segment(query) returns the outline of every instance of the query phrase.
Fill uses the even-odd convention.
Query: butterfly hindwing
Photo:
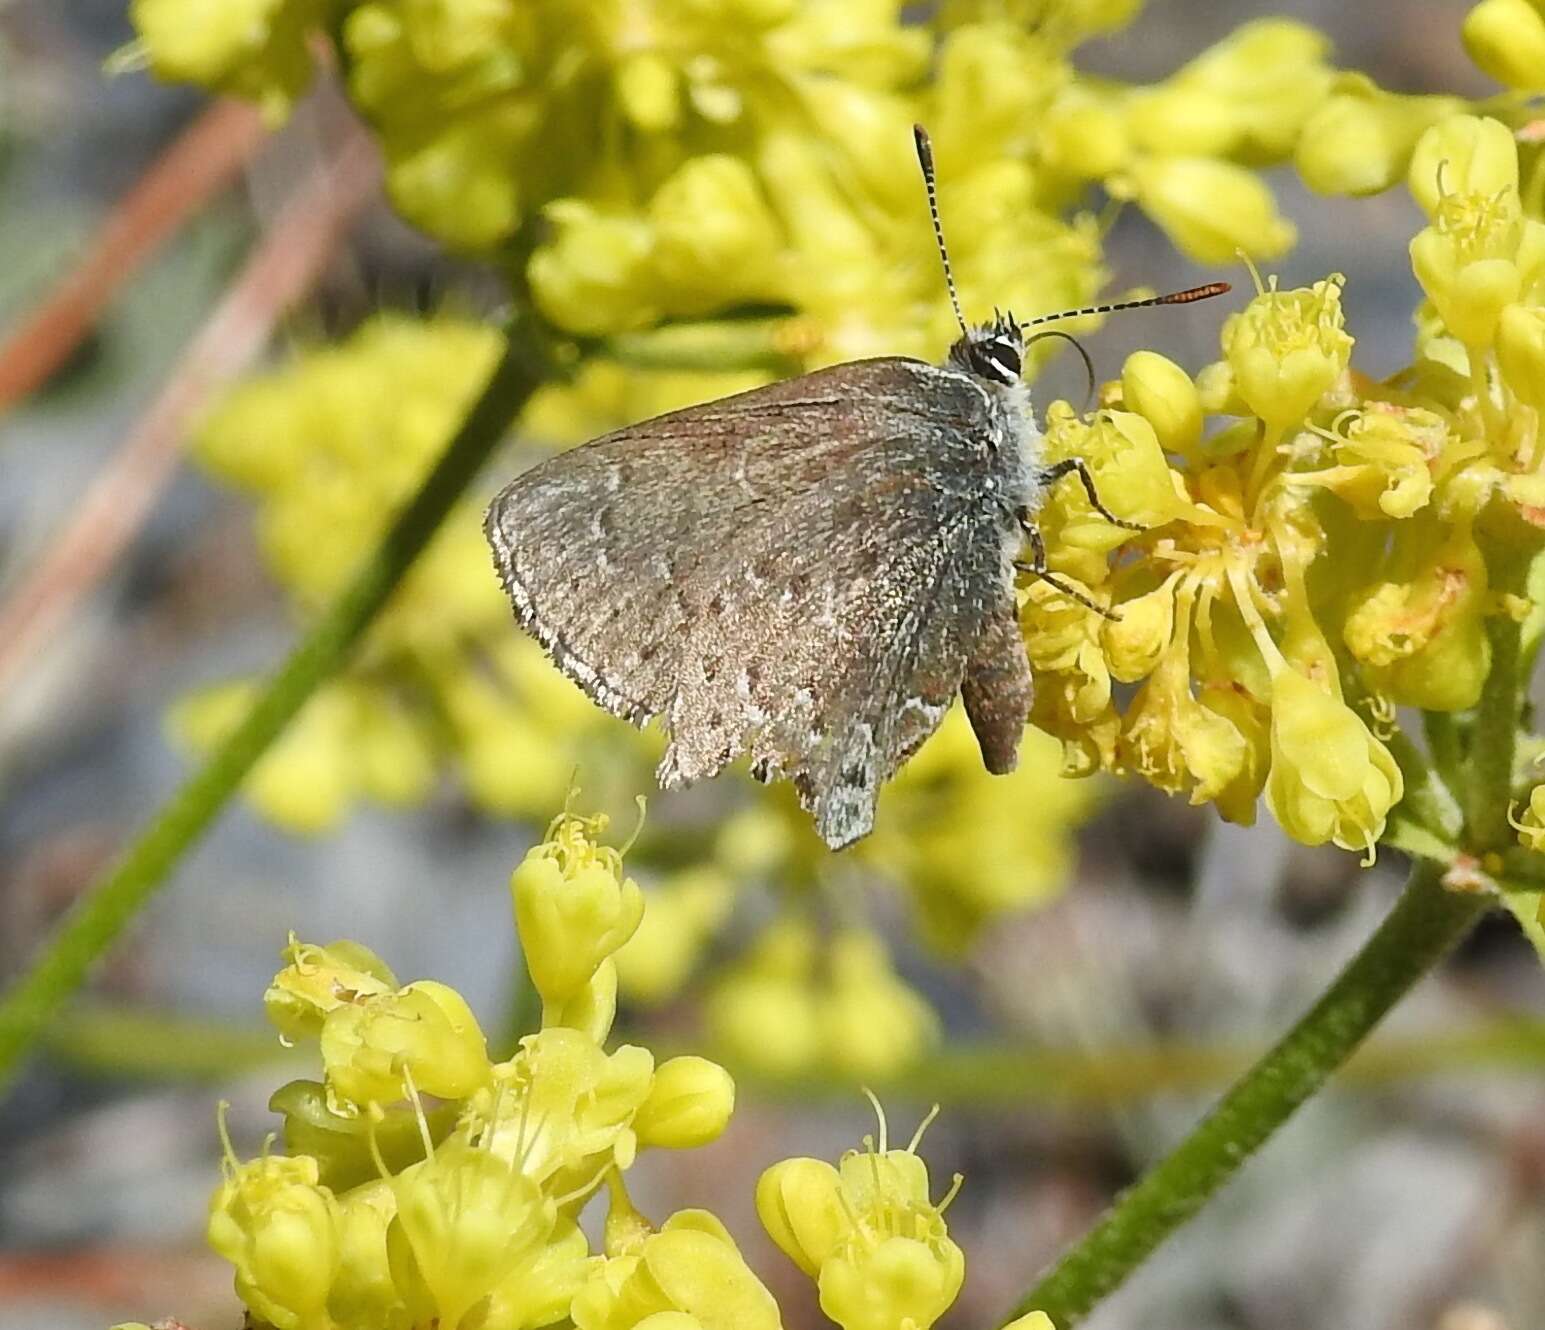
[[[844,844],[868,831],[879,786],[940,722],[984,628],[1012,602],[1005,548],[1013,514],[991,500],[988,404],[982,388],[957,371],[895,358],[849,363],[648,421],[561,455],[520,476],[494,500],[486,524],[501,576],[523,624],[593,699],[637,724],[661,715],[672,740],[660,772],[663,785],[708,777],[748,749],[759,775],[790,778],[830,844]]]

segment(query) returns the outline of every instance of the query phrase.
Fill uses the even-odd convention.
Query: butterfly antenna
[[[963,316],[954,280],[949,256],[945,241],[938,204],[934,163],[931,142],[927,133],[921,125],[914,124],[914,135],[917,154],[924,180],[931,219],[938,249],[942,262],[950,301],[958,324],[963,334],[968,334],[968,329]]]
[[[1021,328],[1066,319],[1156,306],[1186,304],[1222,295],[1231,290],[1230,283],[1218,281],[1174,292],[1142,299],[1103,304],[1038,316],[1020,323]]]

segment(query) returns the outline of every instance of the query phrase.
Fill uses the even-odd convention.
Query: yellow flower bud
[[[490,1072],[485,1039],[470,1009],[456,991],[434,981],[418,981],[396,992],[339,1007],[328,1013],[321,1029],[321,1048],[328,1088],[343,1105],[390,1104],[409,1094],[408,1077],[416,1090],[448,1099],[463,1098],[488,1082]]]
[[[526,268],[533,298],[542,314],[562,329],[581,335],[599,335],[648,326],[659,317],[660,307],[653,269],[654,229],[637,217],[604,214],[583,199],[571,198],[550,203],[544,211],[556,230],[555,239],[535,250]]]
[[[657,1070],[647,1098],[638,1108],[633,1123],[640,1145],[678,1149],[693,1148],[710,1143],[722,1134],[734,1109],[734,1082],[724,1068],[705,1058],[685,1054],[666,1061]]]
[[[1527,0],[1481,0],[1465,17],[1461,31],[1463,43],[1472,60],[1486,73],[1504,85],[1526,91],[1545,89],[1545,14]]]
[[[1240,126],[1231,114],[1225,95],[1215,90],[1189,85],[1178,78],[1173,81],[1135,90],[1127,100],[1127,125],[1135,146],[1147,152],[1191,157],[1200,160],[1224,157],[1240,137]]]
[[[1103,410],[1089,424],[1078,419],[1064,403],[1054,403],[1046,414],[1046,445],[1048,460],[1080,458],[1087,464],[1102,504],[1119,517],[1146,527],[1161,525],[1182,511],[1171,471],[1153,427],[1144,417],[1129,411]],[[1044,522],[1054,545],[1086,550],[1102,555],[1131,539],[1129,530],[1113,525],[1094,508],[1082,485],[1070,477],[1055,489],[1048,500]]]
[[[1519,181],[1517,147],[1510,128],[1493,118],[1461,114],[1444,119],[1426,130],[1417,142],[1408,172],[1408,185],[1414,197],[1430,219],[1435,218],[1442,198],[1449,194],[1489,197],[1518,190]]]
[[[1130,172],[1136,199],[1142,208],[1182,252],[1202,263],[1219,264],[1233,261],[1240,250],[1255,258],[1274,258],[1289,249],[1297,236],[1294,226],[1278,214],[1273,198],[1257,175],[1235,164],[1207,157],[1156,156],[1134,162]]]
[[[681,111],[679,79],[675,67],[657,51],[629,53],[620,63],[615,74],[615,88],[618,102],[624,113],[633,124],[646,132],[661,133],[674,129],[679,122]]]
[[[406,1296],[414,1315],[451,1327],[501,1283],[511,1268],[535,1252],[551,1232],[557,1215],[553,1204],[521,1170],[489,1151],[454,1140],[439,1147],[433,1156],[389,1179],[398,1207],[386,1238],[393,1281]]]
[[[792,1074],[811,1067],[822,1051],[823,1039],[812,981],[815,942],[806,925],[787,920],[764,931],[740,963],[714,986],[706,1001],[706,1020],[716,1045],[732,1058],[775,1074]]]
[[[523,219],[523,199],[518,178],[508,165],[529,132],[529,120],[519,109],[494,105],[482,112],[459,116],[426,140],[420,135],[405,136],[401,147],[386,139],[387,156],[386,187],[394,207],[408,220],[455,249],[475,253],[493,248],[515,231]],[[368,7],[355,8],[350,19],[359,18]],[[359,80],[352,81],[358,98]]]
[[[581,1032],[598,1045],[604,1042],[615,1020],[619,980],[615,958],[604,959],[593,975],[579,991],[557,1006],[543,1003],[542,1028],[566,1028]]]
[[[1485,561],[1470,531],[1460,527],[1405,579],[1375,583],[1352,598],[1343,634],[1350,652],[1369,669],[1370,681],[1394,703],[1435,711],[1463,710],[1478,703],[1492,658],[1484,621],[1489,583]],[[1426,540],[1418,531],[1406,542],[1419,548]]]
[[[310,1159],[268,1155],[243,1164],[236,1162],[227,1145],[223,1182],[211,1198],[206,1237],[214,1251],[234,1265],[237,1294],[256,1316],[280,1330],[325,1330],[327,1296],[339,1266],[338,1206],[331,1190],[318,1185],[316,1162]]]
[[[822,1265],[846,1235],[850,1227],[841,1205],[839,1172],[829,1163],[809,1158],[791,1158],[772,1165],[759,1178],[756,1189],[756,1208],[762,1224],[774,1242],[807,1275],[815,1279]]]
[[[644,911],[644,894],[631,878],[623,878],[620,853],[597,843],[595,838],[607,823],[604,817],[583,819],[566,814],[555,820],[546,840],[529,851],[512,876],[511,887],[517,923],[531,978],[545,1005],[560,1006],[580,992],[601,964],[633,936]]]
[[[1204,415],[1219,414],[1238,416],[1253,416],[1252,412],[1239,396],[1232,367],[1227,360],[1219,360],[1204,366],[1198,373],[1195,381],[1200,405]],[[1213,456],[1215,440],[1208,443],[1208,454]],[[1255,428],[1253,418],[1249,423],[1253,436]]]
[[[833,938],[829,963],[830,985],[820,1010],[829,1061],[861,1078],[885,1078],[915,1063],[939,1038],[938,1018],[926,1001],[895,974],[882,941],[872,933],[850,929]]]
[[[1294,150],[1295,166],[1307,185],[1318,193],[1330,195],[1368,195],[1387,189],[1405,175],[1417,140],[1432,124],[1461,110],[1463,103],[1454,97],[1397,95],[1385,92],[1361,75],[1342,75],[1336,89],[1306,121]]]
[[[1127,122],[1114,106],[1076,86],[1060,96],[1035,126],[1037,146],[1043,163],[1050,170],[1079,179],[1102,179],[1125,167],[1131,152]]]
[[[1221,346],[1233,372],[1237,391],[1245,403],[1272,428],[1281,431],[1304,417],[1339,378],[1349,364],[1353,340],[1345,331],[1340,296],[1343,279],[1338,273],[1309,287],[1279,292],[1274,282],[1223,324]]]
[[[1545,306],[1514,303],[1505,307],[1499,317],[1496,340],[1497,357],[1508,387],[1518,399],[1538,409],[1545,409]]]
[[[1175,605],[1174,577],[1153,590],[1119,604],[1120,619],[1104,621],[1101,629],[1106,658],[1112,677],[1123,683],[1137,682],[1151,672],[1170,643],[1173,630]]]
[[[1010,1322],[1004,1326],[1002,1330],[1057,1330],[1052,1321],[1043,1311],[1033,1311]]]
[[[292,933],[283,954],[287,965],[276,974],[263,999],[266,1015],[286,1042],[319,1034],[326,1014],[342,1004],[393,991],[398,983],[388,966],[366,946],[343,938],[324,946],[299,942]]]
[[[1129,356],[1123,366],[1121,379],[1123,406],[1149,421],[1160,445],[1165,451],[1184,454],[1190,452],[1200,440],[1202,425],[1202,407],[1196,386],[1184,370],[1166,357],[1151,351],[1138,351]]]
[[[1403,778],[1392,757],[1351,709],[1292,667],[1284,664],[1272,677],[1271,766],[1266,786],[1267,803],[1282,828],[1301,843],[1315,845],[1330,840],[1344,848],[1370,851],[1383,832],[1387,814],[1403,795]]]
[[[1045,41],[1010,22],[964,24],[951,30],[942,45],[932,91],[934,108],[931,119],[939,143],[940,161],[971,161],[1002,153],[1008,145],[1038,121],[1068,77],[1068,71]]]
[[[654,229],[653,261],[664,304],[674,314],[698,314],[742,300],[771,299],[778,295],[775,261],[784,244],[781,229],[766,204],[750,168],[742,160],[724,154],[690,158],[660,186],[650,204],[647,218]]]

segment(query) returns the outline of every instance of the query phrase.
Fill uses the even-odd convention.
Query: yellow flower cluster
[[[569,1320],[581,1330],[779,1330],[780,1310],[721,1222],[706,1210],[681,1210],[656,1227],[633,1208],[623,1180],[641,1148],[691,1149],[721,1136],[733,1110],[734,1084],[718,1064],[689,1054],[658,1064],[642,1046],[605,1047],[616,1002],[616,953],[640,925],[644,902],[616,851],[597,842],[605,821],[562,815],[511,876],[514,911],[529,971],[543,1002],[542,1024],[507,1062],[492,1061],[476,1019],[454,988],[430,980],[401,985],[383,962],[358,942],[291,943],[263,1004],[285,1042],[317,1041],[324,1078],[289,1083],[270,1102],[284,1114],[286,1152],[239,1162],[227,1141],[223,1180],[211,1199],[207,1240],[234,1267],[236,1291],[254,1318],[279,1330],[413,1330],[529,1330]],[[758,1187],[758,1209],[775,1240],[819,1283],[823,1307],[846,1330],[932,1325],[960,1290],[965,1258],[949,1237],[916,1149],[887,1151],[882,1128],[879,1150],[846,1158],[840,1171],[807,1159],[775,1164]],[[602,1243],[596,1251],[577,1221],[601,1189],[609,1196]]]
[[[1284,19],[1250,24],[1155,86],[1129,86],[1081,74],[1070,57],[1086,38],[1127,24],[1138,4],[945,5],[933,23],[906,22],[900,0],[838,6],[813,0],[747,0],[715,5],[658,0],[623,5],[594,0],[240,0],[211,19],[199,0],[137,0],[132,9],[145,57],[158,74],[256,98],[282,112],[309,78],[309,50],[331,34],[352,100],[373,125],[388,159],[388,189],[403,215],[454,248],[501,256],[522,269],[540,309],[558,326],[580,334],[611,332],[750,303],[784,305],[799,313],[808,359],[831,362],[880,349],[934,354],[952,335],[910,158],[910,124],[925,121],[938,142],[944,208],[951,214],[963,293],[973,308],[1006,303],[1022,313],[1083,303],[1102,278],[1094,222],[1060,220],[1097,185],[1140,206],[1191,255],[1212,262],[1282,253],[1294,235],[1251,168],[1291,157],[1301,129],[1336,79],[1320,34]],[[541,217],[551,235],[533,250],[532,220]]]
[[[1057,405],[1048,415],[1051,454],[1087,458],[1107,505],[1151,530],[1135,539],[1104,522],[1072,486],[1054,495],[1045,516],[1052,563],[1116,616],[1095,615],[1045,585],[1031,587],[1025,633],[1038,676],[1037,720],[1065,739],[1071,770],[1124,769],[1248,822],[1259,794],[1295,839],[1371,851],[1403,789],[1402,773],[1379,735],[1396,705],[1449,713],[1475,706],[1491,665],[1486,616],[1520,612],[1523,602],[1491,593],[1502,568],[1540,546],[1545,457],[1539,412],[1545,361],[1545,224],[1526,214],[1519,190],[1519,149],[1505,124],[1461,114],[1430,127],[1413,147],[1410,188],[1431,222],[1411,243],[1412,265],[1426,294],[1413,366],[1380,384],[1353,371],[1338,275],[1292,292],[1268,284],[1222,328],[1222,359],[1192,378],[1155,353],[1134,354],[1088,421]],[[1138,685],[1124,709],[1114,685]],[[1204,416],[1226,422],[1205,435]]]

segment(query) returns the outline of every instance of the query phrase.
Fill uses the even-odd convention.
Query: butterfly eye
[[[972,348],[972,363],[978,374],[997,382],[1011,385],[1018,382],[1022,367],[1021,349],[1015,341],[1003,336],[994,336],[976,343]]]

